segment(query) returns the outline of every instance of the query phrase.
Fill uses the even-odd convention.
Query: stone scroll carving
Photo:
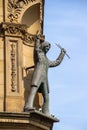
[[[20,15],[22,10],[24,7],[25,5],[26,7],[29,3],[34,2],[37,0],[8,0],[8,17],[10,20],[10,22],[14,22],[15,21],[16,23]]]
[[[36,36],[27,32],[27,26],[23,24],[9,23],[1,23],[0,26],[0,33],[1,31],[0,35],[4,35],[5,34],[7,36],[20,37],[22,40],[23,44],[27,45],[28,46],[33,47],[34,45],[35,37]]]

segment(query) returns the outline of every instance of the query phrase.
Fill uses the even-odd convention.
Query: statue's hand
[[[63,48],[62,47],[61,52],[62,52],[66,54],[66,50]]]
[[[36,39],[40,39],[40,34],[37,34],[36,37]]]

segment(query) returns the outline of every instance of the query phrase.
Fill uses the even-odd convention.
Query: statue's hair
[[[50,48],[51,44],[49,42],[45,41],[41,43],[42,48],[43,48],[47,46],[49,46]]]

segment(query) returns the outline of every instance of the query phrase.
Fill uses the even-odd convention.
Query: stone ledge
[[[53,124],[55,122],[59,122],[59,121],[58,119],[54,117],[48,116],[38,111],[34,110],[31,110],[33,111],[19,113],[7,112],[0,112],[0,128],[3,128],[3,130],[5,129],[9,129],[13,127],[11,126],[16,126],[15,129],[23,128],[27,130],[35,130],[33,129],[38,130],[52,130]]]

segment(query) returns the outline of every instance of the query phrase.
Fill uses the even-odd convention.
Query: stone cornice
[[[19,24],[6,22],[2,22],[0,25],[0,37],[7,37],[5,36],[10,37],[18,37],[22,39],[24,45],[31,46],[29,47],[34,47],[34,43],[36,35],[28,33],[27,30],[27,26],[24,24]],[[41,37],[44,41],[45,36],[44,38],[44,35],[41,35]]]
[[[0,35],[1,37],[5,36],[12,37],[20,37],[23,41],[23,42],[25,45],[33,47],[34,45],[33,46],[35,39],[35,35],[31,34],[27,32],[27,26],[23,24],[9,23],[1,23],[0,26]]]
[[[48,116],[36,110],[31,110],[33,111],[30,111],[26,113],[27,112],[18,113],[0,112],[0,125],[3,121],[3,123],[9,123],[14,124],[12,123],[17,124],[24,124],[22,126],[26,124],[26,125],[29,124],[27,125],[32,125],[39,128],[43,128],[43,130],[49,130],[47,129],[52,127],[54,122],[58,122],[60,121],[56,118],[51,116]]]

